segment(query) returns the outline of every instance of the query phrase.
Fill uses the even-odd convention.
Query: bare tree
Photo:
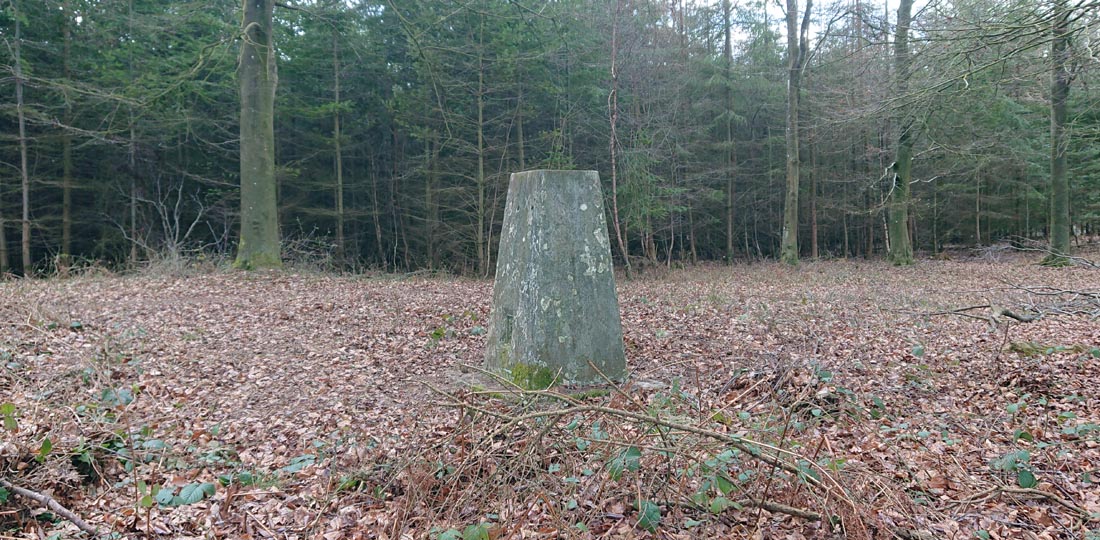
[[[896,156],[888,174],[893,180],[888,203],[889,218],[888,227],[889,260],[895,265],[908,265],[913,263],[913,252],[909,229],[910,184],[913,148],[916,128],[916,123],[907,108],[900,108],[895,122],[896,136]],[[909,35],[913,0],[901,0],[898,6],[894,48],[895,80],[895,90],[898,97],[905,96],[908,92],[911,62],[909,52]]]
[[[796,265],[799,257],[798,236],[799,217],[798,213],[800,168],[799,145],[799,101],[802,78],[809,55],[808,33],[813,0],[806,0],[806,7],[800,26],[798,22],[798,0],[786,0],[786,22],[787,30],[788,78],[786,126],[786,190],[780,259],[787,264]]]

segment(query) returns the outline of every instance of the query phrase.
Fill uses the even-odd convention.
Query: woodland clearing
[[[608,391],[562,388],[540,391],[507,388],[479,371],[492,285],[486,281],[434,276],[340,276],[303,272],[198,272],[187,276],[109,275],[0,282],[0,400],[4,426],[0,447],[0,538],[85,538],[70,520],[11,490],[16,486],[47,495],[100,532],[127,538],[441,538],[1081,538],[1100,539],[1100,274],[1094,267],[1044,268],[1023,253],[992,258],[920,262],[912,268],[857,260],[702,267],[657,273],[618,285],[630,380]],[[994,314],[985,304],[1044,316],[1028,324]]]

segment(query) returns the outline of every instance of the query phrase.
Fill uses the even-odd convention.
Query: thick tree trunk
[[[1051,139],[1051,223],[1050,250],[1052,254],[1045,262],[1057,265],[1066,263],[1066,256],[1070,250],[1071,225],[1069,210],[1069,191],[1066,170],[1066,154],[1068,147],[1068,138],[1065,127],[1067,112],[1067,103],[1070,91],[1071,76],[1067,68],[1069,56],[1069,23],[1071,11],[1065,0],[1057,0],[1055,4],[1055,17],[1052,28],[1050,125]]]
[[[808,29],[813,0],[807,0],[804,16],[800,27],[798,23],[798,0],[787,0],[787,49],[789,65],[788,73],[786,131],[786,189],[780,258],[783,262],[793,265],[797,264],[799,256],[798,237],[799,214],[798,210],[799,198],[800,163],[799,150],[799,102],[802,77],[808,54]]]
[[[282,266],[281,255],[274,156],[274,103],[277,80],[276,56],[273,41],[273,18],[274,0],[243,0],[242,40],[239,67],[241,114],[240,118],[241,234],[235,267],[247,269]]]
[[[911,116],[903,108],[895,123],[898,131],[897,137],[895,162],[891,170],[893,182],[888,203],[889,220],[888,233],[890,248],[888,258],[894,265],[909,265],[913,263],[913,252],[909,228],[910,183],[915,124]],[[908,38],[913,0],[901,0],[897,12],[897,24],[895,38],[895,91],[898,99],[903,99],[908,90],[910,71],[910,59],[908,45]]]

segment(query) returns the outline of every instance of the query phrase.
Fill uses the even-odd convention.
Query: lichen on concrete
[[[596,171],[549,171],[541,170],[512,174],[500,240],[492,313],[490,317],[486,361],[489,369],[506,374],[517,384],[537,384],[547,381],[546,373],[553,374],[548,380],[582,384],[605,383],[604,376],[617,381],[625,376],[625,359],[609,242],[602,206],[599,180]]]

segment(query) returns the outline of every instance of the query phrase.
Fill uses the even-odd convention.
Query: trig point
[[[487,367],[526,388],[545,388],[552,383],[605,384],[604,376],[617,381],[625,377],[625,359],[610,247],[597,171],[534,170],[512,174],[502,226],[486,354]]]

